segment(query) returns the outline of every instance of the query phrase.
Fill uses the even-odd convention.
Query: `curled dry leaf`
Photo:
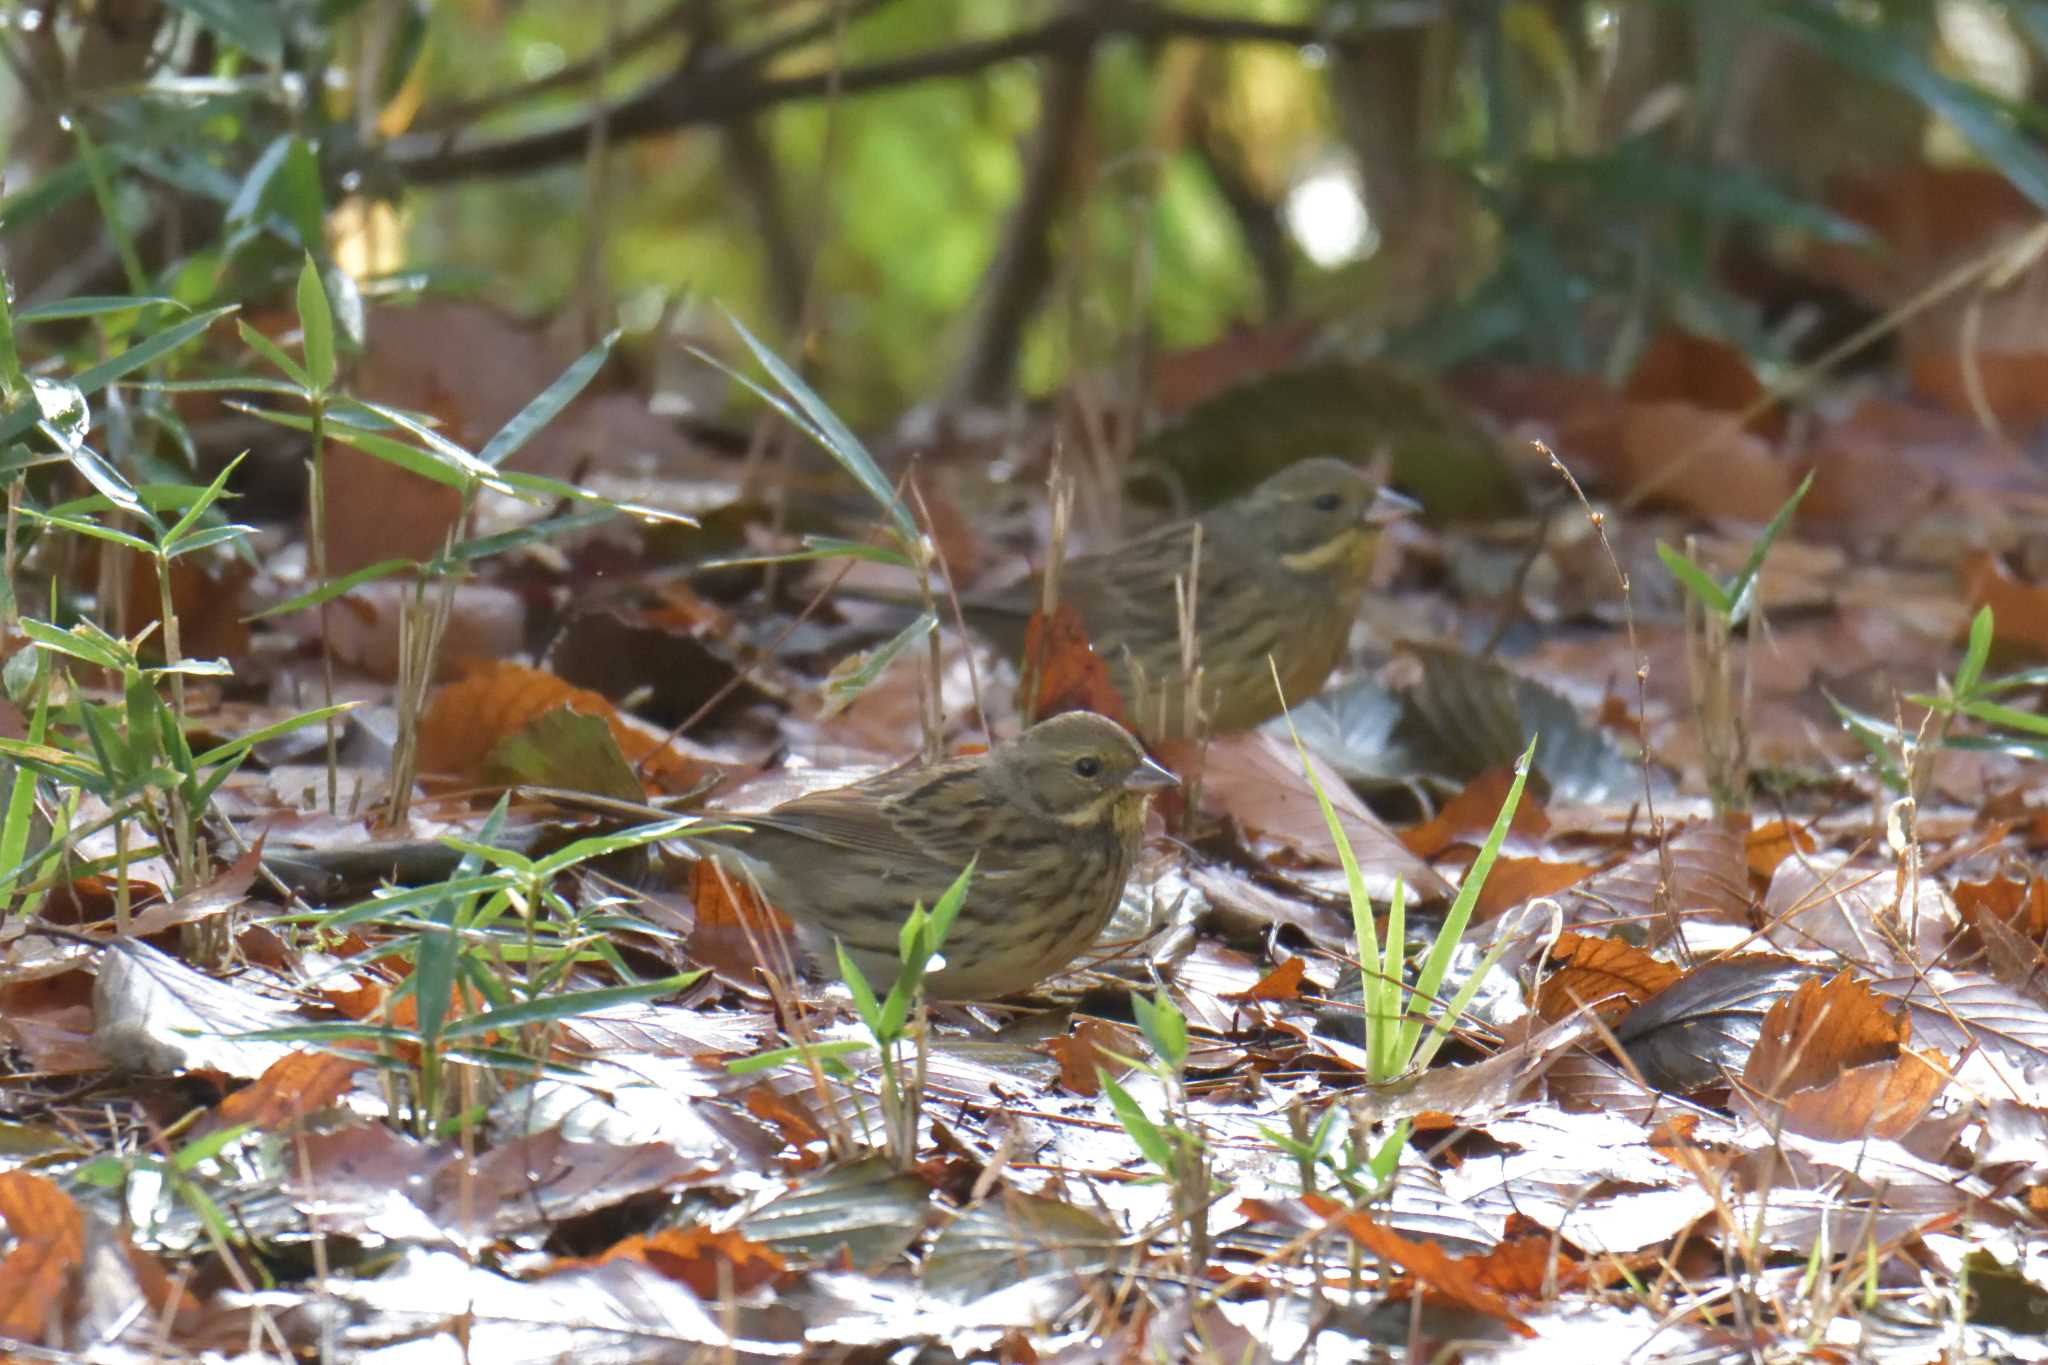
[[[690,894],[696,917],[685,948],[691,960],[708,965],[734,981],[752,982],[756,968],[781,972],[785,965],[802,961],[789,920],[766,903],[751,883],[731,875],[711,858],[700,858],[692,865]]]
[[[1557,862],[1537,857],[1500,857],[1493,865],[1474,905],[1473,923],[1486,923],[1535,899],[1556,894],[1578,884],[1596,871],[1594,865],[1581,862]]]
[[[1998,919],[2015,932],[2037,943],[2048,937],[2048,878],[2035,876],[2028,879],[1996,878],[1978,882],[1959,881],[1953,888],[1955,904],[1964,926],[1974,933],[1986,918]]]
[[[1972,610],[1991,606],[1997,625],[1997,644],[2002,648],[2021,648],[2037,655],[2048,655],[2048,586],[2027,582],[2014,577],[1993,553],[1976,550],[1965,559],[1962,568],[1965,597]]]
[[[1771,1008],[1742,1076],[1745,1086],[1782,1106],[1787,1128],[1824,1141],[1846,1141],[1866,1137],[1899,1139],[1916,1124],[1948,1082],[1948,1067],[1937,1054],[1908,1051],[1911,1027],[1906,1011],[1887,1012],[1877,995],[1845,970],[1826,982],[1811,978]]]
[[[1298,955],[1284,961],[1249,989],[1226,998],[1254,1001],[1291,1001],[1299,998],[1306,967],[1306,960]]]

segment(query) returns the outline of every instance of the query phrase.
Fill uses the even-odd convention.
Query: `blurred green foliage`
[[[1856,242],[1858,229],[1824,209],[1827,171],[1915,161],[1943,139],[1994,166],[2029,196],[2048,196],[2040,107],[1986,81],[1985,33],[2023,74],[2037,70],[2048,11],[2032,0],[1905,0],[1866,6],[1819,0],[1503,0],[1481,5],[1328,0],[1189,0],[1066,5],[1040,0],[442,0],[182,0],[122,34],[94,7],[55,6],[46,25],[1,33],[17,89],[1,92],[12,172],[0,218],[15,285],[31,303],[75,293],[164,293],[193,308],[278,298],[306,250],[324,259],[348,245],[335,209],[362,194],[396,205],[400,250],[372,269],[477,286],[527,317],[652,318],[679,298],[719,303],[785,346],[807,299],[813,339],[801,357],[831,402],[861,425],[948,392],[1026,185],[1048,62],[1089,50],[1085,117],[1058,159],[1043,278],[1030,281],[1017,330],[1015,386],[1042,395],[1079,370],[1128,373],[1131,356],[1207,344],[1236,328],[1303,313],[1349,342],[1431,368],[1504,353],[1618,375],[1655,328],[1672,321],[1766,355],[1782,342],[1717,271],[1728,240]],[[1304,177],[1331,168],[1363,182],[1379,256],[1314,261],[1287,215]],[[734,117],[701,112],[712,102],[837,69],[854,88],[760,100]]]

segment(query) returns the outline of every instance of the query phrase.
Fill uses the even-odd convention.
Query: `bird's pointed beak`
[[[1366,524],[1374,526],[1385,526],[1420,513],[1422,509],[1420,502],[1389,488],[1381,487],[1364,511],[1363,520]]]
[[[1142,791],[1154,791],[1177,787],[1180,781],[1173,773],[1147,756],[1127,778],[1124,785],[1127,789]]]

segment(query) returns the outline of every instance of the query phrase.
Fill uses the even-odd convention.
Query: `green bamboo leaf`
[[[754,356],[779,387],[800,407],[807,420],[794,423],[833,456],[885,511],[908,546],[918,543],[919,535],[914,519],[864,446],[802,378],[728,311],[727,317]],[[790,415],[787,406],[735,374],[786,415]]]
[[[607,359],[620,334],[614,330],[584,354],[501,428],[478,453],[477,458],[484,464],[495,467],[523,446],[585,388]]]
[[[1143,1155],[1163,1173],[1172,1176],[1176,1166],[1172,1145],[1162,1131],[1152,1121],[1123,1086],[1104,1069],[1097,1067],[1098,1080],[1118,1120]]]
[[[296,286],[296,305],[301,331],[306,374],[314,394],[325,394],[332,386],[335,376],[335,351],[333,313],[321,274],[309,253],[305,258]]]
[[[1702,568],[1684,553],[1660,540],[1656,544],[1657,553],[1667,568],[1680,583],[1694,594],[1706,607],[1717,615],[1727,617],[1731,612],[1733,604],[1726,590]]]
[[[1815,475],[1810,471],[1795,491],[1778,510],[1753,546],[1742,568],[1728,586],[1727,595],[1730,602],[1729,616],[1731,625],[1740,625],[1747,617],[1753,604],[1755,584],[1769,550],[1812,485]]]

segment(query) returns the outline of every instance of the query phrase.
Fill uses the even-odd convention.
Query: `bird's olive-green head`
[[[1379,528],[1417,510],[1412,500],[1382,488],[1356,467],[1336,458],[1318,457],[1296,462],[1267,479],[1228,512],[1241,517],[1276,553],[1282,565],[1293,572],[1317,575],[1353,565],[1369,556]]]
[[[988,769],[991,782],[1020,804],[1059,823],[1082,827],[1102,820],[1110,807],[1123,801],[1136,811],[1151,792],[1178,784],[1176,777],[1148,757],[1136,739],[1118,723],[1091,712],[1066,712],[1038,723],[991,752]]]

